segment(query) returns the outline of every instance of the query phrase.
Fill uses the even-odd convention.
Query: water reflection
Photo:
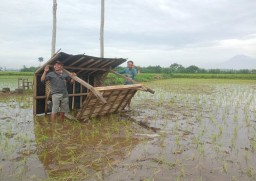
[[[138,125],[134,124],[127,120],[122,120],[119,115],[114,116],[110,116],[103,119],[94,119],[87,123],[76,122],[68,120],[62,122],[52,123],[49,116],[40,116],[33,117],[32,110],[32,97],[29,95],[23,96],[12,96],[8,95],[0,100],[0,176],[0,180],[10,180],[14,181],[25,180],[41,180],[45,179],[68,180],[80,180],[89,178],[96,179],[103,178],[105,173],[111,171],[116,164],[123,160],[123,159],[140,141],[133,136],[138,129],[140,129]]]
[[[87,178],[91,177],[100,178],[104,177],[104,174],[112,170],[114,165],[119,162],[138,144],[139,140],[133,136],[137,126],[126,120],[122,120],[117,116],[111,116],[100,119],[91,120],[89,123],[85,123],[70,121],[52,123],[49,117],[43,117],[37,117],[34,125],[35,139],[37,146],[37,152],[39,160],[42,162],[50,177],[57,178],[68,178],[72,179]]]

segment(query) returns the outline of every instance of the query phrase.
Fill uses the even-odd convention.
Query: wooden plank
[[[123,78],[130,82],[134,83],[135,84],[136,84],[139,83],[134,80],[123,75],[118,73],[113,70],[109,70],[110,72]],[[155,91],[145,86],[141,86],[143,87],[143,90],[144,88],[146,92],[147,91],[153,94],[155,93]]]
[[[86,110],[87,106],[87,104],[89,104],[91,97],[92,99],[92,95],[90,92],[87,97],[82,106],[78,112],[76,116],[78,120],[79,119],[83,116],[83,115]]]
[[[120,110],[122,110],[126,107],[129,102],[129,100],[130,102],[132,98],[136,93],[138,91],[135,90],[132,94],[131,93],[129,97],[129,94],[127,97],[129,98],[125,100],[127,101],[122,102],[124,103],[122,105],[121,103],[119,110],[118,108],[118,112]]]
[[[88,65],[89,64],[95,60],[93,59],[91,59],[87,61],[80,65],[79,67],[84,67]],[[78,74],[80,73],[85,70],[81,70],[76,73]]]
[[[72,109],[73,110],[74,110],[74,106],[75,102],[74,98],[76,97],[72,96],[72,107],[71,105]],[[73,82],[73,94],[75,94],[75,86],[76,82]]]
[[[72,66],[81,61],[85,58],[84,56],[79,59],[70,64],[69,66]]]
[[[95,89],[99,91],[114,90],[121,90],[134,89],[138,89],[142,87],[142,84],[132,84],[130,85],[125,85],[109,86],[99,87],[95,87]]]
[[[122,90],[119,90],[118,96],[117,94],[115,101],[114,99],[114,102],[110,107],[108,111],[110,111],[115,104],[116,101],[122,93]]]
[[[82,101],[83,97],[81,95],[80,97],[80,109],[82,106]],[[80,83],[80,95],[82,92],[82,85]],[[87,96],[87,93],[86,94]]]
[[[129,94],[131,90],[128,90],[126,94],[122,100],[118,105],[115,111],[114,112],[118,111],[118,110],[122,103],[126,98],[128,94]]]
[[[72,66],[65,66],[64,64],[63,68],[66,69],[81,70],[82,71],[86,70],[91,71],[95,70],[99,71],[97,70],[103,71],[107,71],[107,69],[103,68],[91,68],[85,67],[87,68],[83,68],[80,66],[76,67]],[[49,65],[49,67],[54,67],[54,65]]]
[[[126,89],[128,88],[122,89],[117,89],[118,86],[110,86],[110,89],[105,90],[106,87],[102,88],[100,92],[101,92],[103,97],[107,100],[108,104],[103,104],[92,94],[88,95],[88,99],[84,101],[83,107],[79,110],[79,113],[77,117],[79,119],[88,119],[88,118],[97,116],[102,115],[114,113],[124,108],[132,98],[135,94],[137,91],[137,89]],[[130,85],[133,86],[134,88],[134,85]]]
[[[33,82],[35,86],[33,88],[33,115],[36,115],[37,106],[36,102],[37,102],[36,96],[37,98],[37,77],[38,76],[34,75],[34,79]]]
[[[89,93],[77,93],[73,94],[68,94],[69,97],[76,96],[85,96]],[[36,96],[35,99],[44,99],[47,97],[45,96]]]
[[[74,116],[69,113],[65,113],[64,115],[67,119],[72,120],[77,120]]]
[[[116,61],[117,60],[104,61],[106,60],[102,61],[99,65],[98,63],[97,67],[102,67],[104,68]],[[96,72],[98,70],[91,72],[90,71],[90,75]],[[107,71],[108,71],[108,69],[104,69]],[[102,65],[103,65],[104,66],[102,66]]]
[[[86,67],[90,68],[97,64],[101,63],[102,60],[100,59],[95,60],[92,64],[91,64]],[[98,66],[97,65],[97,67],[98,67]]]
[[[70,72],[63,68],[63,71],[69,74],[70,77],[84,86],[88,88],[86,89],[88,89],[99,99],[104,103],[108,103],[106,101],[98,91],[94,89],[94,87],[89,84],[78,77],[77,76],[73,76]]]
[[[94,112],[99,101],[99,100],[98,98],[94,104],[94,106],[91,106],[91,108],[89,104],[88,107],[90,107],[90,112],[89,112],[88,116],[89,118],[92,113],[93,115],[93,111]],[[102,95],[104,98],[104,91]]]
[[[82,117],[83,118],[87,117],[88,119],[88,115],[90,112],[90,108],[93,106],[89,106],[85,109],[87,110],[84,110]],[[109,112],[108,109],[111,110],[111,109],[114,105],[114,103],[110,104],[107,104],[105,108],[104,109],[104,110],[107,109],[106,113],[107,111],[107,113],[111,113],[113,112]],[[117,99],[122,92],[123,91],[119,91],[119,93],[116,98]],[[97,115],[97,114],[91,114],[90,117],[98,116]],[[89,101],[88,103],[90,104]],[[95,106],[96,108],[96,105]]]
[[[115,91],[112,91],[108,96],[107,100],[106,101],[110,104],[108,100],[110,99],[112,95]],[[105,105],[102,105],[99,111],[99,113],[103,111],[101,110],[105,110],[103,109],[105,108],[107,104],[103,104]]]

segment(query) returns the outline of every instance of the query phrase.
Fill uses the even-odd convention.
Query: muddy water
[[[132,117],[138,121],[145,121],[151,126],[159,128],[158,133],[160,135],[152,140],[139,145],[133,150],[129,158],[125,159],[122,164],[116,167],[114,173],[105,178],[105,180],[113,180],[118,177],[121,180],[228,180],[256,180],[256,156],[255,152],[256,146],[256,100],[254,96],[256,89],[254,85],[255,81],[250,82],[242,81],[195,80],[176,79],[176,80],[159,81],[148,85],[157,87],[155,95],[140,93],[136,96],[133,102],[134,111]]]
[[[151,132],[142,128],[137,124],[120,115],[114,115],[98,119],[93,119],[86,123],[67,120],[63,122],[58,122],[52,123],[49,116],[44,116],[32,117],[32,100],[30,96],[13,96],[9,98],[2,97],[0,105],[1,109],[0,118],[0,146],[0,180],[43,180],[47,179],[60,180],[78,180],[91,178],[92,179],[100,179],[106,174],[111,172],[114,166],[121,162],[126,157],[127,157],[137,144],[149,139],[147,139],[136,136],[136,133],[147,134]]]
[[[63,122],[52,123],[47,116],[33,118],[32,113],[31,96],[26,96],[21,97],[17,96],[0,100],[0,180],[142,180],[256,180],[256,156],[255,152],[256,146],[256,102],[254,95],[256,90],[255,81],[236,81],[175,79],[153,82],[147,86],[155,87],[156,94],[152,94],[141,92],[137,94],[132,103],[132,111],[99,119],[93,119],[89,122],[83,123],[67,120]]]

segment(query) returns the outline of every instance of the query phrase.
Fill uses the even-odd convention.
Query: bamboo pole
[[[83,107],[82,106],[82,102],[83,96],[80,96],[80,107],[79,108]],[[82,85],[80,83],[80,95],[82,92]],[[88,94],[87,92],[86,95]]]
[[[57,16],[56,18],[57,14],[56,16],[57,8],[57,0],[53,0],[53,12],[52,10],[53,14],[53,20],[52,35],[52,44],[51,55],[53,56],[55,52],[56,42],[56,28]]]
[[[98,93],[98,91],[94,89],[95,88],[83,80],[76,76],[74,76],[67,70],[63,68],[62,70],[68,74],[71,78],[78,82],[82,85],[84,86],[92,92],[97,98],[101,100],[104,104],[107,103],[106,101],[100,93],[99,91]]]
[[[34,79],[33,82],[34,80],[33,94],[33,115],[36,115],[37,105],[37,98],[36,100],[37,92],[37,75],[34,75]]]
[[[72,110],[74,110],[75,98],[75,96],[73,96],[72,97]],[[75,83],[77,82],[74,82],[73,85],[73,95],[75,94]]]
[[[36,70],[35,74],[39,74],[39,72],[43,70],[46,64],[47,66],[49,63],[50,62],[58,58],[59,58],[60,54],[58,53],[62,50],[60,48],[48,61],[44,64],[45,65]]]
[[[104,18],[105,4],[104,0],[101,0],[101,17],[100,32],[100,57],[103,58],[104,58]]]
[[[138,83],[138,82],[121,74],[113,70],[109,70],[110,72],[123,78],[130,82],[132,82],[136,84]],[[153,94],[155,93],[155,91],[147,87],[142,85],[142,87],[144,90]]]

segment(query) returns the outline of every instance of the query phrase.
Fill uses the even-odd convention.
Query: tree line
[[[253,70],[247,69],[236,70],[230,69],[208,69],[200,68],[194,65],[193,65],[186,67],[176,63],[174,63],[169,66],[170,67],[162,67],[158,65],[157,66],[137,67],[136,67],[138,71],[139,71],[142,73],[165,73],[169,74],[174,73],[195,73],[202,74],[206,73],[213,74],[249,74],[256,73],[256,69],[251,69]],[[40,67],[36,67],[32,66],[28,67],[24,65],[22,69],[19,71],[24,72],[34,72]],[[120,70],[124,68],[122,67],[117,67],[116,70]]]
[[[175,63],[174,63],[167,67],[162,67],[158,65],[156,66],[138,67],[136,68],[142,73],[182,73],[191,73],[206,74],[204,73],[213,74],[249,74],[256,73],[256,69],[242,69],[238,70],[228,69],[206,69],[198,67],[194,65],[191,65],[187,67],[185,67],[179,64]]]

